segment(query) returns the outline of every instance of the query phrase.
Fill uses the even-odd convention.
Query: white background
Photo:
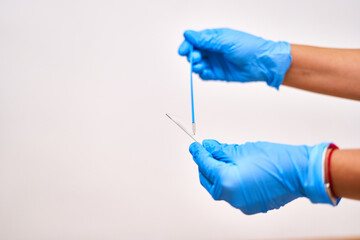
[[[189,78],[189,66],[185,59],[178,56],[177,51],[184,30],[223,27],[239,29],[270,39],[327,47],[360,48],[360,1],[243,1],[237,0],[145,1],[26,1],[0,0],[0,239],[190,239],[230,239],[347,236],[360,235],[360,202],[343,199],[338,207],[311,204],[307,199],[298,199],[282,208],[268,213],[247,216],[223,202],[217,202],[200,186],[196,166],[187,150],[191,140],[164,116],[169,112],[182,116],[187,121],[191,121]],[[261,140],[293,144],[312,144],[331,140],[343,148],[360,147],[360,102],[319,95],[285,87],[277,91],[261,83],[242,84],[238,83],[202,82],[195,77],[195,103],[199,135],[230,143]]]

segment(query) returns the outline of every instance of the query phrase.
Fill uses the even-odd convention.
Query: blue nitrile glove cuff
[[[326,191],[325,185],[324,170],[323,152],[329,147],[330,143],[321,143],[309,148],[309,159],[307,177],[303,184],[304,184],[305,195],[310,199],[312,203],[327,203],[335,206],[340,202],[340,197],[335,204],[334,204],[329,197]]]
[[[291,56],[291,48],[289,43],[284,41],[278,42],[268,41],[268,43],[272,45],[267,52],[264,52],[264,56],[259,56],[260,63],[265,66],[264,69],[268,69],[267,76],[267,85],[279,89],[279,87],[282,83],[284,79],[285,75],[291,64],[292,57]]]

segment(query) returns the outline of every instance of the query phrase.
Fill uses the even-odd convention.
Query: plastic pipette
[[[194,107],[193,90],[193,59],[192,57],[193,47],[190,52],[190,63],[191,67],[190,72],[191,91],[191,101],[192,117],[192,127],[193,135],[197,134],[196,133],[196,127],[195,118]]]

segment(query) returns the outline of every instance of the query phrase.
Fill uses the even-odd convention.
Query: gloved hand
[[[195,31],[185,31],[184,35],[185,39],[177,51],[182,56],[192,57],[194,66],[193,71],[199,74],[203,80],[219,80],[245,82],[256,81],[264,81],[270,86],[278,88],[282,82],[285,74],[291,64],[290,45],[286,42],[276,42],[260,38],[243,32],[230,29],[210,29],[197,32]],[[190,50],[194,47],[194,51]]]
[[[266,142],[246,143],[242,145],[235,145],[221,144],[214,140],[204,140],[202,145],[196,142],[190,145],[190,151],[199,169],[200,182],[212,196],[216,200],[224,200],[231,204],[233,207],[238,208],[245,214],[253,214],[279,208],[289,202],[299,197],[307,197],[314,203],[332,203],[326,192],[324,183],[323,170],[323,153],[330,143],[322,143],[311,147],[303,145],[296,146],[270,143]]]

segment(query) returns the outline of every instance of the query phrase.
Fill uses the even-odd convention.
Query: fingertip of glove
[[[184,34],[185,39],[186,38],[192,35],[195,31],[193,30],[185,30],[183,36]]]
[[[196,142],[193,142],[189,147],[189,151],[192,155],[196,155],[198,152],[200,147],[202,147],[200,143]]]
[[[178,54],[181,56],[185,56],[189,53],[191,45],[190,44],[188,41],[184,40],[181,44],[178,49]]]
[[[201,73],[205,66],[203,65],[205,64],[199,63],[193,66],[193,71],[196,73]]]
[[[200,75],[200,77],[201,79],[206,81],[207,80],[211,80],[215,79],[215,77],[212,71],[207,69],[204,69]]]
[[[195,40],[197,33],[198,35],[198,32],[191,30],[186,30],[184,33],[184,38],[192,44],[195,44],[196,42],[196,38]]]
[[[184,50],[182,49],[182,45],[180,45],[178,49],[178,53],[180,56],[184,56],[184,52],[183,54]]]
[[[202,145],[204,146],[207,151],[211,151],[212,150],[216,147],[220,145],[221,144],[217,141],[212,139],[204,139]]]
[[[188,59],[189,57],[189,63],[192,58],[193,65],[194,64],[195,64],[199,62],[200,60],[201,62],[202,57],[200,52],[195,50],[190,53]]]

